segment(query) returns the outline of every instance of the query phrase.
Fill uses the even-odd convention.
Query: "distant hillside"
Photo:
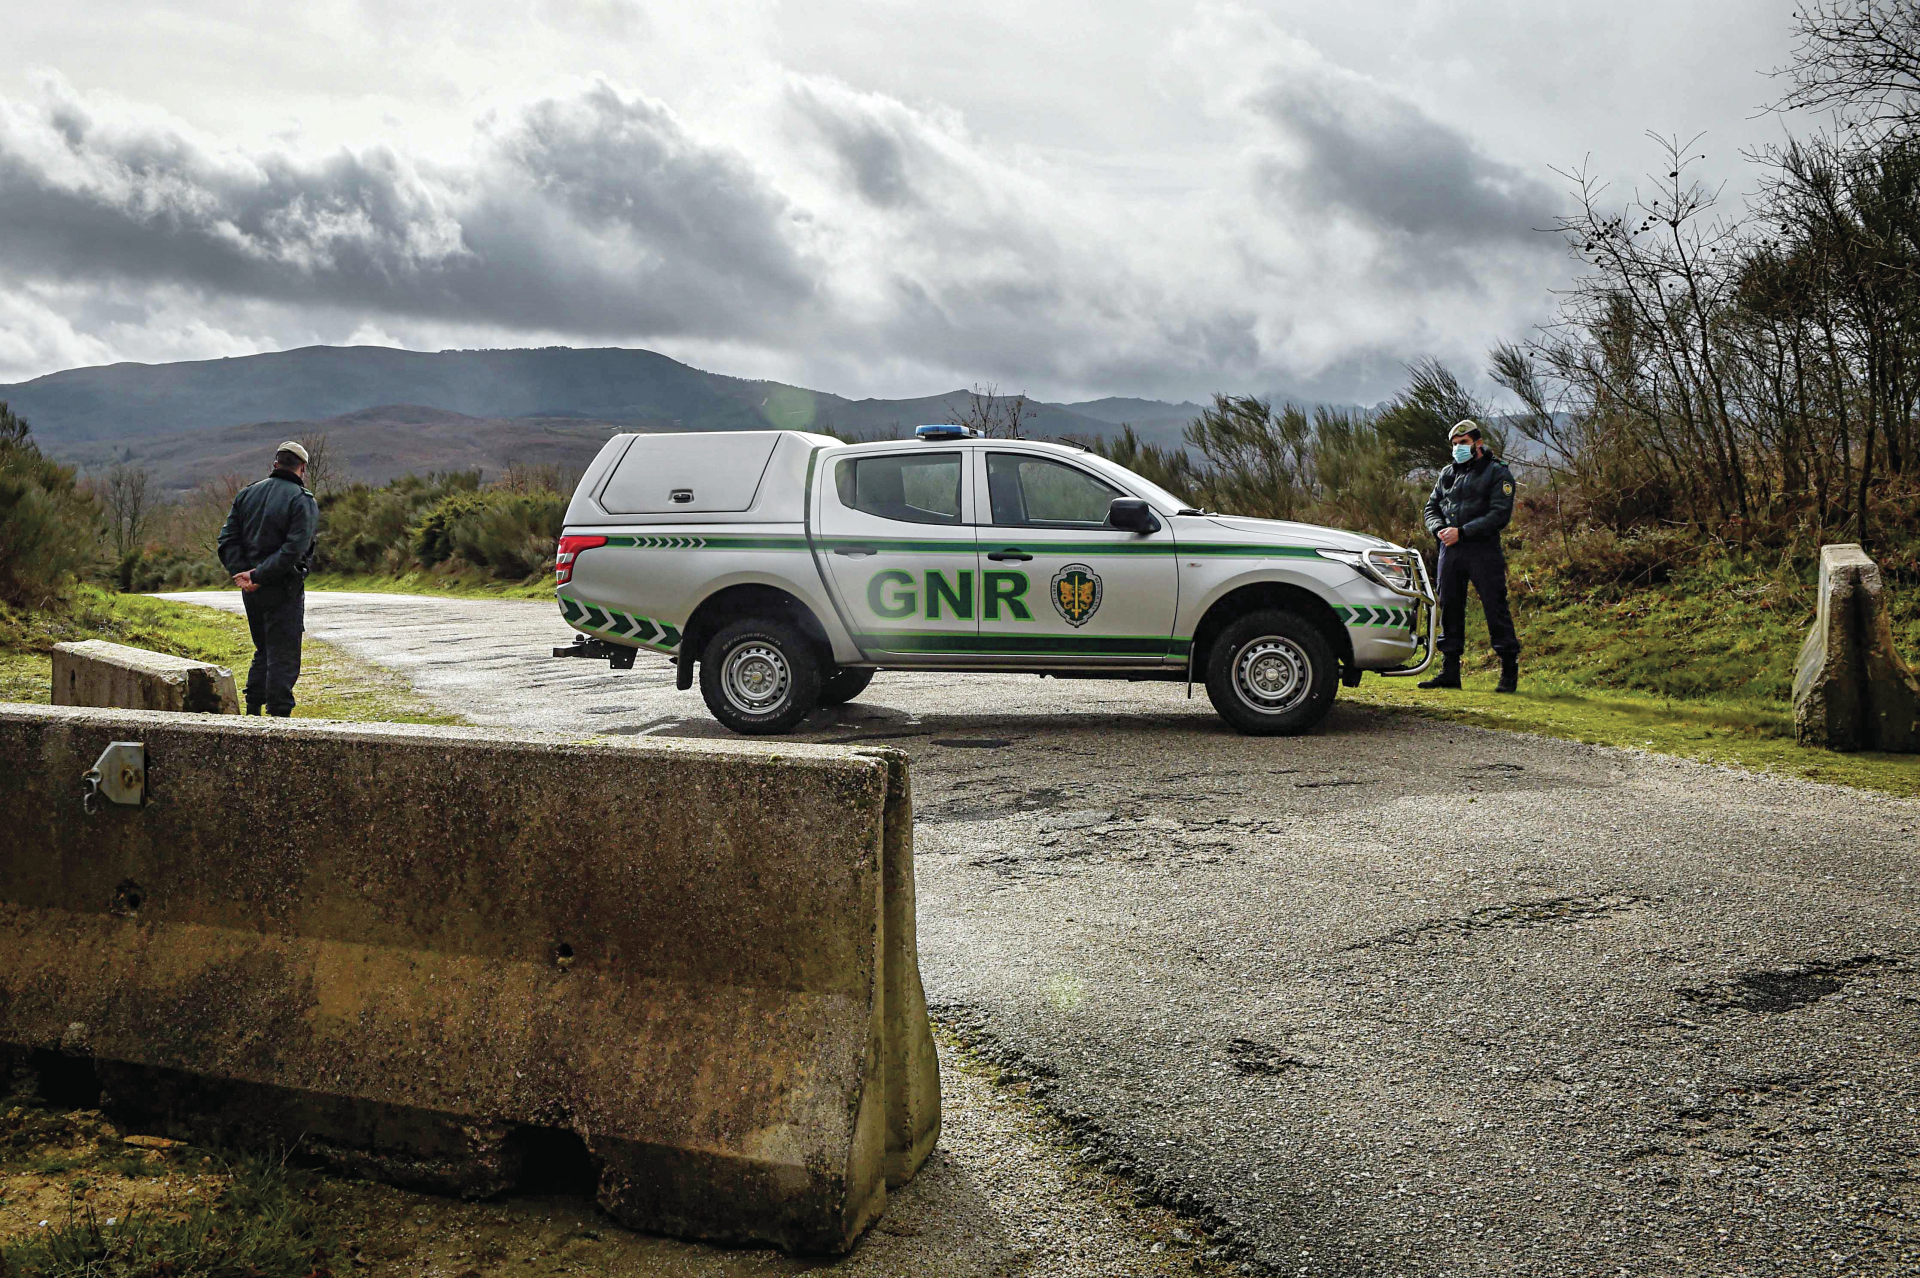
[[[1170,425],[1182,429],[1203,411],[1203,406],[1189,402],[1175,404],[1159,401],[1120,397],[1109,397],[1102,399],[1069,404],[1063,407],[1077,414],[1115,425],[1130,424],[1143,434],[1151,433],[1156,440],[1166,432],[1160,429]]]
[[[966,405],[965,391],[909,400],[854,400],[794,386],[709,373],[646,350],[560,348],[423,353],[376,347],[313,347],[262,355],[157,365],[125,364],[68,370],[0,388],[0,398],[29,420],[43,447],[54,457],[91,466],[126,458],[164,471],[170,488],[218,473],[232,460],[250,456],[266,436],[321,429],[353,438],[351,472],[357,479],[414,469],[464,468],[517,455],[573,453],[615,430],[727,430],[789,428],[885,436],[946,419]],[[1101,400],[1075,406],[1034,403],[1028,434],[1101,437],[1115,433],[1119,421],[1135,421],[1150,439],[1172,442],[1194,407],[1141,400]],[[462,432],[445,415],[483,424]]]
[[[56,450],[63,460],[97,470],[123,460],[150,469],[156,485],[167,492],[190,489],[205,479],[231,473],[254,479],[268,469],[273,448],[282,440],[326,436],[335,475],[379,485],[406,473],[479,469],[489,479],[516,465],[555,465],[567,473],[582,471],[608,437],[635,426],[573,418],[480,418],[414,404],[373,408],[328,419],[262,422],[139,439],[72,444]]]

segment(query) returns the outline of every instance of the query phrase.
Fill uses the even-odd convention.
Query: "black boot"
[[[1421,689],[1461,689],[1460,660],[1459,655],[1443,654],[1443,663],[1441,672],[1432,678],[1419,682],[1416,686]]]
[[[1517,691],[1518,669],[1516,655],[1501,655],[1502,670],[1500,678],[1494,690],[1497,693],[1513,693]]]

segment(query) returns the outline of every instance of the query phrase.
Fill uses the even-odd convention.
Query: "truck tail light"
[[[570,581],[577,555],[585,550],[606,545],[608,539],[603,536],[563,536],[559,539],[555,559],[556,586],[566,584]]]

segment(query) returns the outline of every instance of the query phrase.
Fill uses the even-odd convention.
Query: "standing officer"
[[[1425,506],[1425,526],[1441,542],[1437,585],[1441,632],[1437,647],[1444,660],[1440,674],[1417,685],[1423,689],[1459,689],[1467,588],[1470,582],[1481,598],[1493,650],[1501,657],[1502,673],[1495,692],[1511,693],[1517,690],[1519,644],[1508,605],[1505,562],[1498,535],[1512,517],[1514,484],[1510,470],[1485,447],[1479,425],[1470,419],[1457,422],[1449,431],[1453,462],[1440,472]]]
[[[289,717],[295,706],[293,687],[299,675],[304,624],[304,584],[318,524],[317,502],[303,483],[309,454],[299,442],[283,442],[275,453],[271,475],[239,491],[217,541],[220,560],[241,590],[255,654],[245,686],[247,713]]]

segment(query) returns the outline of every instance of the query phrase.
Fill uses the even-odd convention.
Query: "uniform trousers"
[[[296,580],[268,585],[242,595],[255,653],[245,686],[245,697],[249,712],[263,706],[268,715],[288,718],[296,705],[293,690],[301,669],[301,650],[304,627],[304,581]]]
[[[1457,657],[1464,652],[1466,599],[1469,583],[1481,598],[1493,651],[1501,656],[1517,656],[1521,649],[1509,607],[1504,554],[1498,541],[1462,542],[1440,548],[1437,589],[1440,617],[1440,636],[1437,647],[1440,654]]]

